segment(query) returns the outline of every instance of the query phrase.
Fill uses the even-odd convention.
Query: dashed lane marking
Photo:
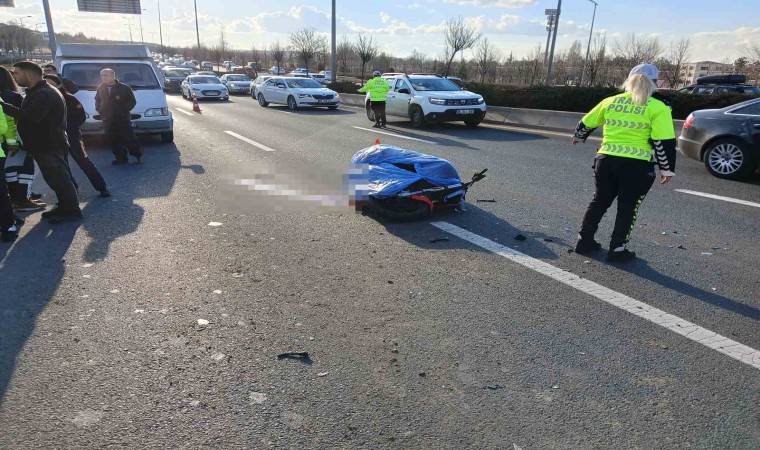
[[[249,144],[268,152],[274,152],[275,150],[267,146],[252,140],[246,137],[232,131],[225,131],[225,133],[238,139]]]
[[[175,108],[175,112],[176,111],[180,112],[186,115],[192,116],[195,114],[193,113],[180,108]]]
[[[708,198],[739,204],[747,206],[756,207],[760,208],[760,203],[757,203],[749,201],[722,196],[706,193],[701,192],[682,189],[675,189],[676,192]]]
[[[760,351],[757,350],[644,303],[537,259],[446,222],[433,222],[433,226],[495,254],[503,257],[605,302],[669,330],[754,368],[760,370]]]
[[[437,145],[437,143],[433,141],[426,140],[397,134],[383,131],[380,131],[379,129],[359,127],[357,126],[351,126],[351,128],[370,132],[385,135],[391,136],[404,139],[416,141],[434,145]]]

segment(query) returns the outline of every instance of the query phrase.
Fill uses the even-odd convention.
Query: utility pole
[[[130,42],[133,43],[133,39],[131,23],[131,18],[125,18],[126,22],[127,21],[129,28]]]
[[[160,59],[163,63],[164,59],[164,49],[163,45],[162,28],[161,15],[160,4],[160,0],[157,0],[158,17],[159,21],[159,25],[160,45],[160,49],[161,55]]]
[[[49,44],[51,51],[53,60],[55,59],[57,47],[55,34],[50,7],[49,4],[49,0],[43,0],[43,6],[48,32]]]
[[[548,57],[550,42],[554,25],[554,14],[549,14],[551,15],[547,15],[547,23],[546,27],[547,33],[547,39],[545,47],[544,65],[546,65]],[[551,10],[546,10],[549,11]]]
[[[555,20],[554,31],[552,39],[551,48],[549,56],[547,72],[546,81],[545,83],[547,86],[551,85],[552,77],[552,69],[555,47],[561,12],[561,0],[558,0],[558,3],[556,11]]]
[[[595,15],[596,11],[598,5],[596,1],[592,0],[588,0],[594,4],[594,9],[592,19],[591,29],[589,34],[589,38],[587,48],[587,52],[581,77],[580,86],[584,85],[586,70],[589,61],[590,53],[590,49],[592,38],[595,19]]]
[[[336,0],[332,0],[332,26],[331,55],[331,74],[333,82],[337,82],[337,67],[336,42],[337,38],[336,33]]]
[[[197,5],[197,0],[194,0],[195,16],[196,27],[197,43],[198,49],[200,54],[201,43],[200,45],[199,28],[198,20]]]

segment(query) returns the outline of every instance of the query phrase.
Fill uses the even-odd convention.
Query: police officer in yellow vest
[[[603,139],[594,164],[596,187],[594,197],[585,214],[575,252],[582,254],[600,250],[602,246],[593,239],[601,219],[616,197],[618,202],[616,219],[607,257],[607,261],[627,261],[635,258],[635,253],[626,248],[634,226],[640,206],[655,180],[655,164],[659,166],[661,184],[667,184],[674,175],[676,148],[675,132],[670,108],[666,101],[656,93],[657,67],[650,64],[641,64],[632,69],[624,85],[625,92],[605,99],[584,116],[577,126],[572,145],[584,142],[596,128],[603,126]]]
[[[363,93],[370,91],[370,100],[376,124],[372,127],[379,128],[386,128],[386,95],[390,88],[387,81],[381,77],[380,71],[374,71],[372,79],[368,80],[365,86],[357,91]]]
[[[0,145],[0,176],[0,239],[4,242],[9,242],[15,240],[19,234],[16,225],[16,219],[8,192],[4,175],[4,171],[6,155],[4,149],[14,147],[17,145],[15,128],[12,122],[10,128],[8,123],[10,118],[5,115],[0,107]],[[0,103],[4,103],[1,98]]]

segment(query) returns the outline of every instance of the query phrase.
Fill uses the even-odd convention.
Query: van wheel
[[[365,106],[366,110],[367,117],[369,121],[374,123],[375,121],[374,115],[374,111],[372,110],[371,105],[368,101]]]
[[[263,95],[264,94],[259,93],[258,96],[258,102],[261,107],[268,107],[269,105],[269,104],[265,99]]]
[[[173,142],[174,140],[174,135],[173,131],[169,131],[171,132],[167,132],[161,133],[161,138],[162,142],[167,143]]]
[[[416,128],[424,128],[427,124],[422,108],[416,105],[411,107],[410,112],[410,117],[412,126]]]
[[[478,127],[481,122],[478,120],[471,120],[469,121],[465,121],[466,126],[469,127]]]
[[[711,143],[706,149],[703,160],[706,167],[711,174],[719,178],[726,179],[738,179],[748,176],[753,170],[752,163],[749,159],[749,154],[744,143],[738,140],[732,139],[720,139]]]
[[[296,101],[294,97],[293,96],[289,96],[287,100],[287,105],[289,110],[294,110],[298,109],[298,106]]]

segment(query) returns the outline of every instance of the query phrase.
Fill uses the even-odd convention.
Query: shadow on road
[[[512,142],[545,140],[550,138],[543,135],[511,130],[502,130],[484,127],[474,128],[468,127],[462,123],[442,123],[444,124],[429,125],[425,130],[436,133],[436,138],[439,136],[446,136],[454,138],[466,138],[470,140],[490,142]],[[389,121],[389,131],[404,135],[415,137],[425,138],[425,135],[418,135],[410,131],[417,131],[408,121],[401,122],[393,121]]]
[[[204,167],[197,165],[182,166],[180,159],[180,153],[174,144],[144,144],[144,163],[121,166],[109,165],[112,157],[109,151],[96,147],[97,140],[88,140],[90,156],[103,175],[113,196],[109,198],[99,198],[75,163],[72,169],[82,188],[81,202],[86,203],[82,210],[86,220],[80,223],[52,226],[32,215],[28,217],[29,224],[22,230],[21,237],[13,245],[0,243],[0,405],[2,403],[14,372],[17,358],[34,331],[37,318],[53,298],[65,274],[67,264],[99,261],[109,258],[110,245],[119,238],[135,232],[144,219],[145,211],[137,202],[142,199],[169,196],[180,170],[186,168],[197,174],[205,173]],[[82,239],[88,240],[82,261],[72,261],[67,253],[78,231]],[[39,178],[40,185],[34,190],[46,193],[49,200],[55,198]],[[67,302],[68,298],[60,298],[56,301]]]

